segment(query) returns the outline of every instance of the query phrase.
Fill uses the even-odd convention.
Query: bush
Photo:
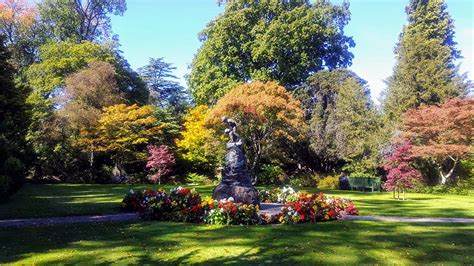
[[[337,176],[327,176],[325,177],[319,181],[318,186],[318,188],[325,189],[338,189],[339,181],[339,177]]]
[[[212,182],[207,176],[198,174],[196,173],[188,173],[185,178],[186,183],[189,184],[209,185],[212,184]]]
[[[286,174],[280,166],[276,165],[267,164],[263,164],[260,169],[260,170],[257,175],[257,179],[259,184],[269,185],[276,184],[280,184],[284,183],[287,178]]]
[[[0,201],[4,201],[12,194],[20,188],[23,184],[25,179],[24,176],[24,165],[20,160],[12,156],[10,156],[5,159],[0,169]]]
[[[316,187],[318,183],[319,180],[319,176],[311,173],[304,173],[293,177],[289,180],[289,185],[293,187]]]

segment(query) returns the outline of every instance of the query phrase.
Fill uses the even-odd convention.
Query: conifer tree
[[[399,122],[401,118],[401,114],[409,109],[417,107],[423,104],[436,104],[452,98],[466,94],[471,86],[470,82],[466,82],[464,76],[460,76],[455,60],[461,58],[460,52],[456,47],[454,39],[454,28],[453,21],[447,10],[447,6],[444,0],[411,0],[406,9],[408,23],[403,29],[400,35],[398,44],[395,48],[396,62],[392,76],[388,78],[387,83],[388,87],[385,93],[384,108],[389,119]]]

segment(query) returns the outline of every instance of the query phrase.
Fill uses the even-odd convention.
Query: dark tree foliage
[[[309,148],[313,155],[313,167],[320,171],[331,172],[347,164],[351,170],[366,171],[374,169],[376,155],[371,153],[370,148],[374,148],[376,141],[369,136],[369,130],[377,130],[379,126],[378,117],[375,112],[370,97],[370,91],[367,86],[367,82],[348,69],[337,69],[332,71],[324,70],[310,76],[306,82],[295,91],[295,95],[302,103],[305,113],[305,119],[309,126],[309,132],[308,136]]]
[[[177,77],[171,73],[177,69],[172,64],[165,62],[163,58],[150,58],[148,65],[143,67],[138,70],[142,78],[147,85],[151,95],[156,104],[165,109],[171,109],[176,114],[181,113],[186,109],[189,104],[189,98],[186,89],[177,82]]]
[[[309,75],[325,68],[332,69],[349,66],[353,57],[348,48],[355,46],[352,38],[345,36],[343,29],[350,19],[349,6],[346,1],[340,6],[331,4],[328,0],[318,0],[313,3],[307,0],[273,0],[265,1],[232,0],[219,2],[225,4],[225,12],[209,23],[199,36],[203,44],[194,58],[188,80],[194,100],[200,104],[214,103],[234,86],[242,82],[257,81],[276,81],[287,88],[292,88],[304,82]]]
[[[25,141],[25,137],[28,121],[26,100],[27,90],[21,86],[16,86],[14,79],[15,72],[13,67],[8,62],[10,55],[4,45],[4,38],[0,35],[0,119],[0,201],[5,199],[12,193],[21,186],[25,177],[25,170],[24,165],[27,148]]]

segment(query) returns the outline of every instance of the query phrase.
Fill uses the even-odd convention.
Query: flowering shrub
[[[130,190],[123,200],[123,209],[127,211],[136,211],[145,219],[178,221],[183,222],[204,223],[222,225],[243,225],[266,224],[275,224],[279,223],[288,224],[329,221],[338,219],[345,215],[357,215],[358,211],[350,200],[324,196],[324,193],[310,194],[306,192],[295,192],[290,188],[284,188],[268,193],[279,200],[283,200],[287,203],[282,207],[281,212],[275,215],[258,215],[259,207],[251,204],[237,203],[231,198],[218,201],[208,197],[201,197],[197,191],[186,188],[178,187],[167,192],[163,190],[146,190],[142,192],[137,192]]]
[[[125,211],[132,211],[136,212],[140,210],[143,199],[143,192],[139,191],[130,190],[126,195],[123,200],[122,203],[122,209]]]
[[[329,198],[322,193],[316,194],[309,194],[306,192],[299,192],[295,194],[300,198],[283,206],[282,211],[279,217],[279,222],[285,224],[305,223],[309,222],[314,223],[319,222],[336,220],[344,215],[357,215],[358,211],[350,200],[335,198]]]
[[[228,225],[232,224],[237,225],[248,225],[257,224],[260,222],[260,218],[258,214],[258,207],[251,204],[235,203],[232,197],[226,200],[215,201],[204,203],[205,207],[209,205],[209,207],[204,216],[204,222],[211,224]]]
[[[270,190],[260,190],[259,193],[260,198],[262,202],[267,203],[286,203],[289,201],[287,200],[293,201],[295,200],[294,195],[296,193],[294,189],[292,187],[288,186],[289,187],[277,188]]]

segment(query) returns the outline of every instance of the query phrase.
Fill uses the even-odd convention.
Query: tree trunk
[[[448,157],[454,162],[454,163],[452,167],[448,173],[446,174],[444,174],[443,170],[441,165],[438,164],[438,168],[441,179],[441,185],[446,185],[447,180],[451,177],[454,172],[455,169],[459,160],[458,158],[454,158],[451,156]]]

